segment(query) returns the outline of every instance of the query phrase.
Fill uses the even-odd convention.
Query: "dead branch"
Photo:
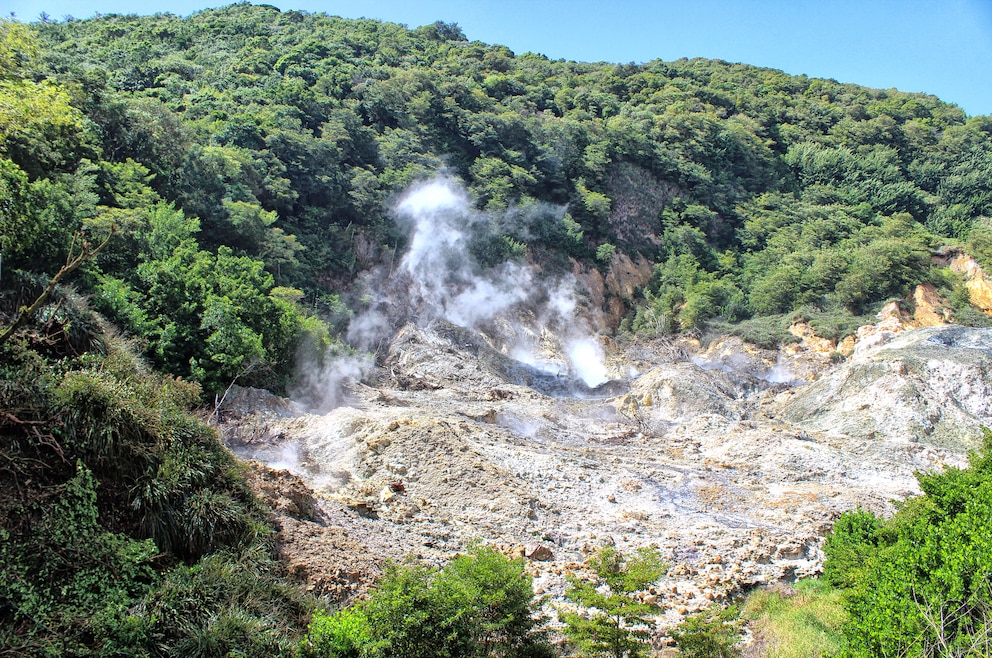
[[[22,307],[13,323],[0,335],[0,346],[4,345],[9,338],[40,308],[63,278],[75,270],[86,261],[95,257],[110,241],[117,229],[115,225],[112,225],[110,235],[100,244],[95,247],[89,242],[85,240],[81,231],[77,231],[74,235],[65,264],[50,281],[39,297],[28,307]],[[75,254],[77,247],[77,239],[79,252]]]
[[[31,426],[42,425],[46,423],[46,421],[28,421],[22,420],[11,414],[7,412],[0,412],[0,416],[6,419],[10,422],[17,425],[22,426]]]

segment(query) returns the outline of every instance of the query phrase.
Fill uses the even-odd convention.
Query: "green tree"
[[[633,595],[660,579],[667,570],[658,549],[642,548],[633,556],[624,556],[611,545],[601,549],[587,561],[593,579],[582,579],[572,575],[568,576],[569,587],[565,597],[584,608],[584,613],[562,612],[561,617],[566,624],[565,633],[583,655],[619,658],[644,656],[647,648],[649,616],[661,612],[657,606],[640,602]]]
[[[598,246],[596,250],[596,260],[600,262],[604,266],[609,266],[616,253],[616,246],[609,243],[603,243]]]
[[[6,18],[0,18],[0,100],[0,153],[7,151],[12,147],[8,142],[20,138],[33,139],[34,135],[52,138],[73,135],[81,130],[83,117],[81,112],[71,105],[69,94],[66,89],[49,81],[36,82],[31,79],[29,66],[39,53],[40,47],[29,27]],[[43,148],[43,140],[33,144]]]
[[[679,656],[686,658],[735,658],[741,655],[740,643],[743,621],[739,616],[739,610],[734,606],[725,608],[715,605],[703,611],[687,617],[671,634],[679,650]]]
[[[531,578],[524,572],[522,560],[510,560],[491,547],[475,546],[466,553],[455,558],[440,570],[414,563],[388,565],[379,583],[364,602],[329,615],[322,613],[315,614],[307,637],[300,645],[301,654],[308,658],[347,658],[361,656],[365,658],[472,658],[476,657],[535,658],[552,656],[553,652],[540,627],[542,620],[536,613]]]
[[[302,292],[274,285],[274,279],[260,260],[234,254],[230,247],[222,246],[214,254],[200,249],[195,237],[200,225],[169,204],[160,203],[144,212],[148,226],[137,238],[141,261],[134,270],[99,276],[97,303],[114,321],[136,335],[152,339],[147,353],[156,365],[167,372],[196,379],[211,392],[221,391],[233,381],[279,388],[286,386],[294,365],[295,350],[302,339],[309,337],[326,344],[326,329],[317,319],[306,316],[298,304]]]
[[[0,256],[6,261],[2,264],[8,268],[12,266],[25,266],[30,262],[32,253],[38,244],[50,238],[49,228],[44,221],[39,196],[34,192],[26,174],[14,163],[9,160],[0,158]]]
[[[862,511],[851,512],[840,519],[834,532],[827,538],[825,571],[832,581],[846,586],[845,607],[850,616],[843,629],[847,645],[842,655],[859,658],[873,656],[988,656],[992,648],[992,432],[985,429],[983,451],[971,455],[968,469],[949,468],[941,473],[917,475],[924,494],[906,502],[891,520],[881,521]]]

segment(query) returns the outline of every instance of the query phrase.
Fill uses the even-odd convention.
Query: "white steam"
[[[535,344],[531,341],[522,338],[508,349],[507,354],[510,358],[545,373],[556,376],[562,375],[566,369],[563,364],[550,360],[538,357],[536,353],[537,349]]]
[[[345,403],[347,385],[360,380],[368,373],[374,362],[369,354],[332,354],[325,355],[323,364],[302,364],[298,369],[295,388],[290,392],[293,399],[302,403],[314,413],[327,413]]]
[[[485,220],[485,216],[472,209],[467,194],[451,180],[442,178],[415,186],[399,202],[396,209],[397,220],[410,226],[410,243],[399,268],[412,279],[406,302],[417,308],[423,318],[443,318],[457,325],[474,328],[525,301],[530,291],[531,272],[515,263],[504,263],[493,271],[484,274],[469,251],[471,226]]]
[[[575,289],[576,283],[573,277],[568,277],[566,280],[560,281],[556,287],[549,292],[549,299],[547,305],[547,310],[555,317],[568,320],[572,318],[578,305],[575,294]]]
[[[365,275],[364,309],[351,320],[347,341],[358,349],[377,351],[401,325],[410,322],[421,324],[440,319],[484,333],[512,358],[550,374],[574,377],[592,389],[608,381],[602,346],[580,313],[575,277],[553,280],[539,276],[535,267],[510,261],[485,269],[472,254],[473,239],[494,225],[503,225],[514,218],[495,217],[476,210],[462,184],[444,176],[412,187],[395,204],[394,219],[409,234],[408,246],[398,265]],[[312,407],[325,411],[342,404],[342,385],[362,377],[372,365],[370,357],[341,357],[329,359],[321,368],[304,369],[296,394]],[[550,338],[551,347],[538,348]]]
[[[277,446],[274,456],[267,465],[276,470],[287,470],[298,475],[302,474],[300,451],[300,447],[298,443],[294,442],[288,442]]]
[[[549,291],[544,322],[553,326],[563,327],[563,347],[570,366],[570,371],[582,381],[588,388],[595,388],[609,381],[603,349],[598,339],[588,330],[586,325],[575,317],[578,304],[576,297],[576,282],[573,277],[569,277]]]
[[[397,268],[381,281],[368,287],[374,299],[367,311],[354,319],[348,333],[352,344],[370,348],[393,332],[398,325],[411,319],[421,323],[438,318],[471,329],[492,329],[493,321],[503,319],[502,348],[512,358],[546,372],[573,375],[592,388],[608,381],[602,348],[586,321],[578,315],[577,282],[573,276],[554,281],[539,277],[535,268],[510,261],[488,270],[478,263],[471,251],[473,232],[487,227],[491,223],[502,224],[506,218],[496,218],[476,210],[461,184],[450,178],[439,178],[414,186],[399,199],[394,214],[397,222],[409,231],[409,245]],[[555,336],[563,357],[560,361],[538,353],[539,336]]]
[[[763,374],[759,378],[771,383],[792,385],[802,381],[789,370],[787,366],[780,357],[775,365]]]
[[[597,339],[589,337],[575,340],[566,346],[566,352],[573,370],[578,377],[590,388],[595,388],[609,381],[602,348]]]
[[[780,356],[775,365],[770,368],[759,370],[762,364],[743,354],[738,353],[729,355],[725,354],[714,360],[708,360],[698,357],[692,357],[691,362],[705,370],[716,370],[732,374],[746,374],[769,383],[793,385],[803,381],[790,371]]]
[[[445,304],[445,318],[455,324],[468,327],[474,327],[506,312],[527,299],[531,282],[531,277],[528,271],[511,263],[505,263],[496,269],[494,280],[477,279]]]

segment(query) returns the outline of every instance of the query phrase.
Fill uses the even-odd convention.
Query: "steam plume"
[[[400,197],[394,208],[394,219],[409,235],[408,247],[396,268],[369,274],[364,284],[369,304],[349,324],[348,342],[360,349],[373,350],[392,336],[396,329],[408,322],[424,323],[438,319],[487,333],[508,356],[557,375],[570,373],[592,389],[608,380],[603,350],[587,322],[579,316],[575,277],[554,280],[540,279],[534,267],[510,261],[485,269],[472,254],[472,237],[502,219],[475,210],[464,187],[452,178],[441,177],[415,185]],[[340,394],[315,394],[322,386],[336,388],[350,377],[359,377],[368,364],[332,360],[302,386],[324,408],[340,404]],[[558,357],[547,359],[536,354],[541,336],[555,336]]]
[[[414,187],[399,202],[396,213],[398,220],[410,227],[410,244],[399,268],[412,279],[407,302],[420,309],[422,318],[429,319],[440,317],[458,325],[474,328],[522,302],[527,298],[532,273],[514,263],[503,263],[494,272],[484,273],[469,250],[472,227],[485,220],[485,216],[472,210],[467,194],[450,179],[440,178]]]
[[[559,338],[561,350],[568,361],[566,368],[591,388],[607,381],[602,349],[585,321],[577,316],[576,282],[573,277],[540,282],[533,267],[510,261],[488,270],[480,266],[470,250],[473,229],[495,219],[472,208],[468,195],[458,182],[450,178],[437,178],[412,188],[400,200],[396,208],[397,221],[408,228],[410,235],[409,247],[400,264],[399,271],[408,281],[405,298],[400,303],[415,309],[420,320],[439,318],[469,328],[485,327],[497,317],[511,315],[518,319],[528,316],[535,318],[533,327],[516,327],[516,336],[508,336],[503,350],[527,363],[543,363],[534,354],[534,337],[548,331]]]
[[[346,385],[361,379],[367,374],[373,365],[371,356],[367,354],[358,354],[339,352],[326,355],[322,364],[303,363],[298,369],[295,388],[290,392],[293,399],[303,404],[312,411],[318,413],[326,413],[344,404]]]

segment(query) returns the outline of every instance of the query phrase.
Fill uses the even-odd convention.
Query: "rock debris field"
[[[423,326],[407,325],[397,332],[375,366],[327,413],[310,413],[293,403],[253,389],[236,389],[224,403],[221,426],[227,444],[243,459],[253,460],[254,489],[274,508],[281,552],[291,572],[314,591],[345,602],[375,580],[384,561],[414,556],[439,565],[477,539],[526,558],[537,591],[560,605],[567,572],[580,572],[587,554],[607,542],[626,552],[648,544],[660,547],[671,566],[667,575],[641,596],[663,606],[662,628],[683,616],[759,585],[815,574],[822,566],[823,536],[841,512],[859,506],[888,515],[896,501],[919,492],[913,472],[964,465],[967,451],[980,445],[980,424],[992,424],[992,331],[946,326],[900,332],[876,332],[838,363],[802,345],[783,352],[759,350],[732,338],[704,346],[691,342],[603,342],[610,381],[594,389],[568,376],[512,360],[482,334],[438,320]],[[554,337],[543,337],[548,364],[556,359]]]

